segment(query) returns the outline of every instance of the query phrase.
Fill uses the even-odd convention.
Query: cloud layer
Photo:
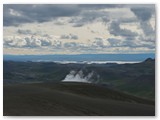
[[[69,16],[73,16],[78,14],[79,10],[76,6],[77,5],[37,5],[39,4],[32,5],[26,4],[20,5],[16,4],[12,5],[6,5],[8,4],[4,5],[4,16],[3,14],[4,20],[4,26],[17,25],[24,23],[41,22],[39,23],[49,21],[53,19],[58,17]]]
[[[3,12],[4,37],[4,49],[8,49],[10,48],[13,50],[17,48],[20,49],[25,49],[29,50],[34,49],[45,49],[50,51],[54,50],[53,53],[56,53],[56,51],[67,51],[68,54],[73,52],[80,53],[86,53],[84,52],[93,53],[99,53],[103,52],[110,53],[146,52],[154,52],[155,50],[156,31],[155,26],[156,15],[155,12],[155,5],[135,4],[130,5],[116,4],[55,4],[51,5],[51,4],[46,5],[38,4],[5,4]]]

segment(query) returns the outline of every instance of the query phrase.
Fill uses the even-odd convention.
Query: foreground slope
[[[151,116],[155,115],[155,111],[154,102],[149,100],[143,99],[116,91],[102,86],[98,86],[93,84],[83,83],[38,83],[34,84],[30,84],[10,85],[4,85],[4,115],[7,116],[33,116],[54,116],[58,115],[62,116],[79,115],[77,116],[86,115],[93,115],[98,116],[96,115],[115,116]]]

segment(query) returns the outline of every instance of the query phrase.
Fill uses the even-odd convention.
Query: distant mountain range
[[[36,62],[43,61],[47,62],[58,61],[62,62],[69,61],[81,62],[84,61],[88,62],[95,61],[102,61],[100,62],[105,61],[143,61],[148,58],[155,58],[155,54],[151,53],[149,54],[85,54],[69,55],[3,55],[3,59],[5,60],[16,61],[32,61]]]

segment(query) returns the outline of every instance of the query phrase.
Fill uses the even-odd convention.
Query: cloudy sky
[[[93,5],[86,4],[82,4],[78,5],[74,4],[60,5],[55,4],[53,5],[29,4],[31,5],[23,4],[12,4],[5,4],[3,7],[3,44],[4,54],[73,54],[114,53],[154,53],[155,51],[156,32],[155,25],[156,20],[155,5],[135,5],[103,4],[91,4]]]

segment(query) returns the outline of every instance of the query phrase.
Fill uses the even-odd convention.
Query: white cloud
[[[27,36],[23,37],[17,36],[7,36],[9,37],[5,37],[4,40],[4,47],[27,47],[31,48],[38,47],[46,46],[50,46],[52,45],[52,41],[51,40],[46,38],[47,37],[43,37]]]
[[[21,16],[20,12],[17,11],[13,9],[9,9],[9,11],[10,15],[17,16]]]
[[[109,46],[109,42],[104,38],[100,37],[95,37],[95,39],[92,44],[93,47],[99,47],[104,48]]]

